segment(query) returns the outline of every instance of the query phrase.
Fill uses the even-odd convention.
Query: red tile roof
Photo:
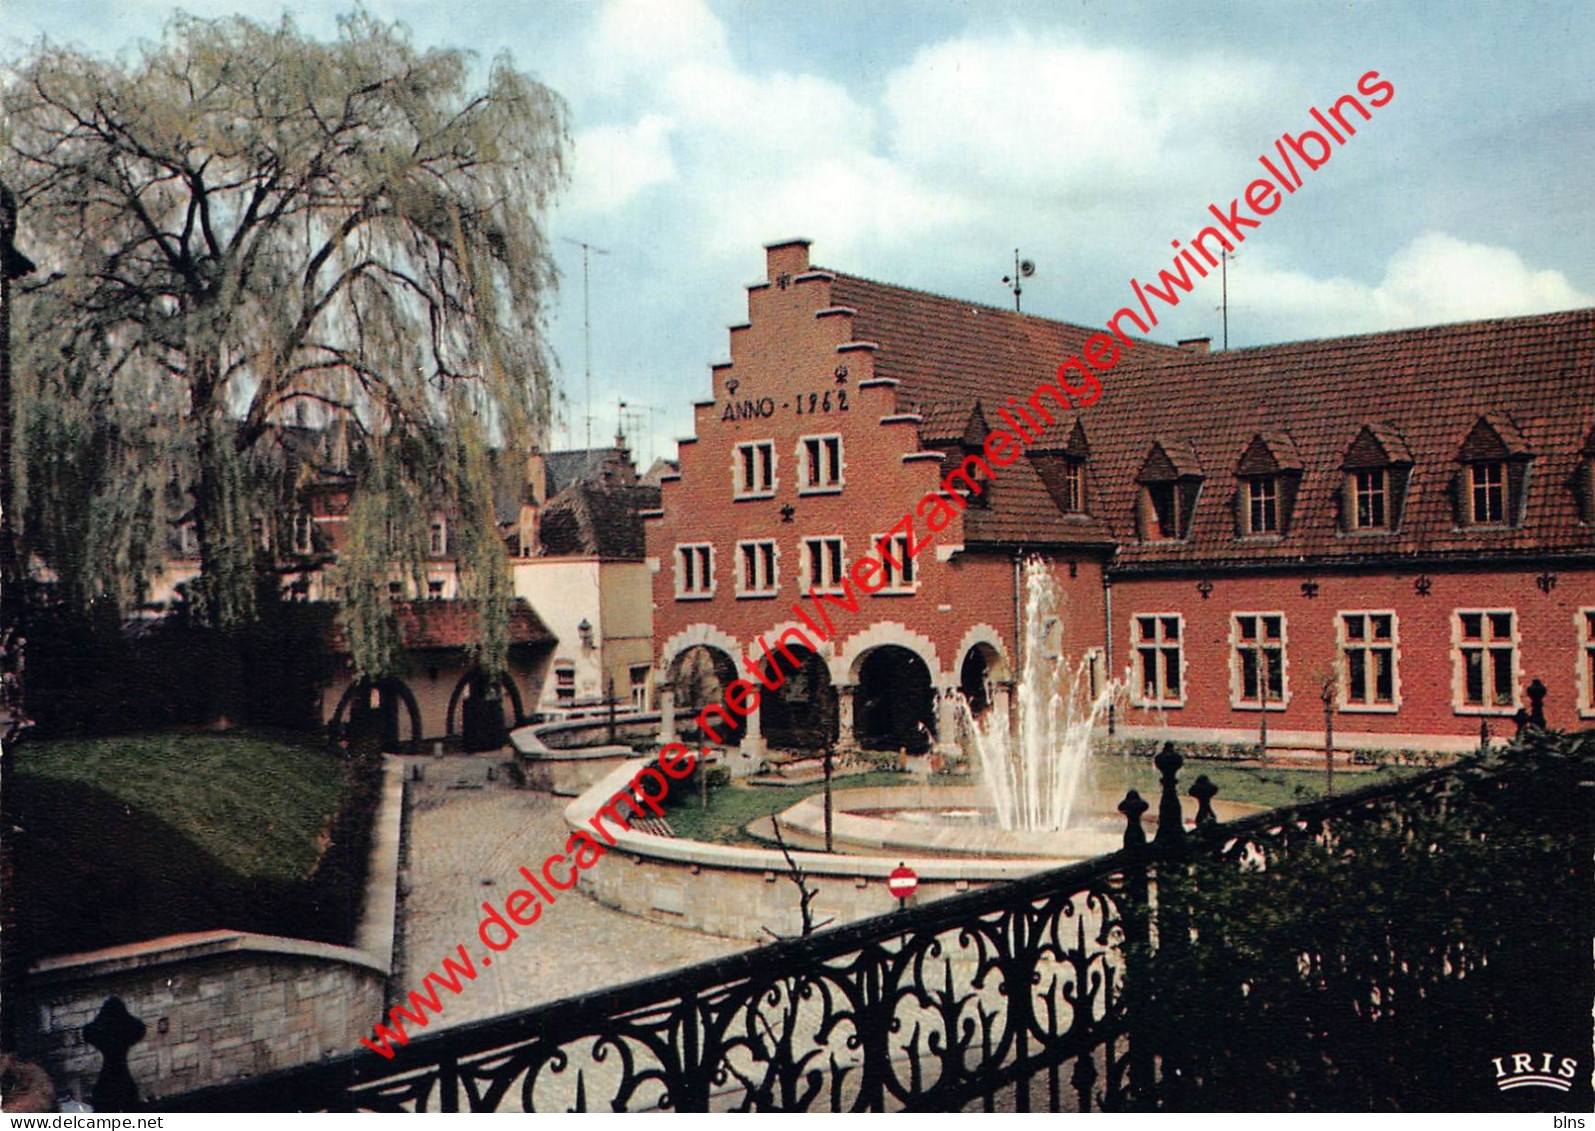
[[[476,642],[477,609],[474,602],[461,600],[429,600],[395,604],[401,643],[406,651],[448,651],[466,648]],[[509,639],[511,645],[553,644],[558,640],[524,599],[517,599],[512,606]],[[338,620],[332,617],[328,629],[328,649],[334,654],[348,654],[348,641]]]
[[[1152,343],[1141,344],[1104,377],[1102,398],[1078,414],[1088,441],[1090,517],[1062,515],[1029,459],[1000,471],[987,509],[970,509],[966,540],[1004,545],[1119,543],[1119,567],[1173,568],[1245,563],[1486,554],[1595,553],[1595,528],[1581,523],[1572,484],[1583,451],[1595,444],[1595,315],[1594,309],[1285,344],[1202,355]],[[836,273],[832,302],[854,309],[853,336],[876,343],[875,375],[897,379],[902,407],[927,409],[926,431],[942,439],[952,421],[947,405],[978,402],[992,427],[1009,397],[1023,398],[1098,331]],[[1533,456],[1522,523],[1503,529],[1461,529],[1455,525],[1452,498],[1464,445],[1482,419],[1508,454]],[[1392,533],[1345,533],[1338,512],[1347,457],[1364,429],[1392,462],[1413,464],[1399,527]],[[1237,540],[1233,507],[1241,461],[1259,437],[1281,471],[1302,473],[1289,527],[1276,541]],[[1178,473],[1204,477],[1186,540],[1140,543],[1135,520],[1139,474],[1157,442]],[[1059,420],[1047,433],[1054,441],[1070,434],[1075,422]]]

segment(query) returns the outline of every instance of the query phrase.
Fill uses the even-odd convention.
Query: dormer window
[[[1182,527],[1177,484],[1172,482],[1145,484],[1146,501],[1151,512],[1153,536],[1160,540],[1171,540],[1180,538]]]
[[[1340,527],[1346,533],[1390,533],[1400,525],[1403,503],[1412,462],[1411,455],[1397,430],[1384,423],[1372,423],[1363,426],[1346,451],[1341,467],[1345,476],[1340,499]]]
[[[1141,487],[1137,516],[1140,537],[1146,541],[1181,540],[1187,537],[1203,480],[1193,447],[1186,441],[1156,440],[1135,479]]]
[[[1077,420],[1067,434],[1067,440],[1060,443],[1055,439],[1042,438],[1028,453],[1031,464],[1047,489],[1060,513],[1065,515],[1082,516],[1089,513],[1087,471],[1090,449],[1082,424]]]
[[[1281,537],[1288,532],[1291,514],[1302,472],[1303,464],[1291,438],[1284,432],[1271,430],[1255,433],[1244,451],[1236,468],[1239,486],[1235,501],[1235,523],[1237,537]]]
[[[1452,486],[1456,523],[1463,527],[1496,527],[1516,525],[1522,512],[1532,455],[1525,438],[1514,421],[1503,413],[1488,413],[1478,419],[1463,443],[1457,457],[1462,466]]]
[[[1574,480],[1574,486],[1579,509],[1580,520],[1586,525],[1595,526],[1595,429],[1592,429],[1588,436],[1580,453],[1580,459]]]
[[[1067,514],[1078,514],[1084,512],[1084,465],[1071,459],[1062,466],[1060,477],[1060,493],[1059,504],[1062,511]]]
[[[1248,522],[1247,531],[1250,535],[1275,534],[1279,533],[1277,484],[1274,477],[1257,477],[1246,480]]]
[[[1473,464],[1469,469],[1471,488],[1471,508],[1470,521],[1474,524],[1499,524],[1505,521],[1505,473],[1504,464],[1500,462]]]
[[[1388,526],[1388,472],[1385,468],[1355,471],[1351,476],[1353,503],[1353,524],[1356,529],[1382,529]]]

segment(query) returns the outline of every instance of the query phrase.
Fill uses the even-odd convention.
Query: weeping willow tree
[[[24,547],[50,565],[76,600],[131,603],[162,564],[172,530],[191,522],[201,562],[194,609],[208,624],[231,625],[253,616],[255,561],[249,521],[280,503],[281,482],[261,470],[281,466],[291,421],[344,422],[363,453],[359,485],[341,558],[346,622],[361,671],[382,675],[396,648],[386,586],[396,571],[415,571],[431,501],[453,508],[465,592],[482,603],[481,659],[498,669],[507,640],[510,583],[490,500],[488,445],[529,446],[545,432],[551,396],[543,304],[556,279],[540,217],[565,178],[565,104],[501,56],[474,86],[467,52],[416,49],[403,29],[359,12],[342,18],[335,42],[309,40],[292,24],[175,16],[162,39],[117,62],[42,43],[5,78],[0,172],[17,188],[28,245],[44,282],[18,298],[22,459],[17,489]]]

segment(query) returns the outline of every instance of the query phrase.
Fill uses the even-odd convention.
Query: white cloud
[[[645,188],[673,180],[677,174],[669,143],[675,123],[662,115],[648,114],[632,125],[602,125],[578,132],[574,139],[574,170],[569,200],[574,211],[607,212],[628,205]]]
[[[1248,269],[1231,275],[1231,296],[1261,318],[1291,327],[1290,337],[1345,334],[1477,319],[1531,314],[1593,305],[1595,298],[1579,290],[1558,270],[1534,270],[1509,248],[1472,243],[1444,233],[1428,231],[1390,257],[1383,278],[1376,286],[1342,278],[1319,279],[1297,272],[1270,269],[1261,253]]]
[[[724,26],[703,0],[611,0],[601,12],[590,50],[592,75],[608,83],[618,83],[630,78],[649,79],[680,66],[693,63],[724,64],[729,56]]]
[[[966,182],[977,181],[1005,194],[1051,193],[1122,194],[1127,181],[1146,179],[1168,182],[1200,167],[1238,123],[1263,109],[1258,92],[1278,88],[1264,66],[1235,56],[1218,63],[1200,59],[1162,59],[1140,51],[1087,46],[1063,34],[1038,37],[1024,30],[1003,35],[953,39],[924,49],[886,82],[885,104],[893,122],[892,153],[913,168]]]

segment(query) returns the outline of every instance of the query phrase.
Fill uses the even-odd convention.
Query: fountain
[[[1049,656],[1049,625],[1058,622],[1060,592],[1041,557],[1031,556],[1023,566],[1024,622],[1026,627],[1016,700],[1016,719],[1012,722],[994,710],[977,719],[960,696],[962,727],[1001,829],[1021,831],[1064,831],[1070,828],[1075,807],[1088,783],[1091,738],[1094,727],[1122,686],[1109,678],[1092,698],[1086,683],[1090,676],[1087,661],[1078,662],[1071,674],[1061,648]]]
[[[1092,733],[1126,683],[1106,677],[1092,693],[1090,660],[1072,661],[1062,655],[1060,635],[1052,630],[1068,609],[1044,559],[1032,557],[1023,564],[1023,648],[1012,714],[999,706],[977,716],[959,695],[960,740],[979,772],[978,785],[902,785],[839,790],[834,796],[833,841],[837,852],[870,855],[900,853],[947,858],[1077,860],[1114,851],[1121,845],[1125,821],[1116,808],[1126,785],[1092,781]],[[807,848],[823,847],[824,804],[818,795],[797,803],[777,818],[789,842]],[[1223,820],[1251,811],[1253,807],[1220,801],[1216,805]],[[1194,802],[1185,819],[1194,817]]]

